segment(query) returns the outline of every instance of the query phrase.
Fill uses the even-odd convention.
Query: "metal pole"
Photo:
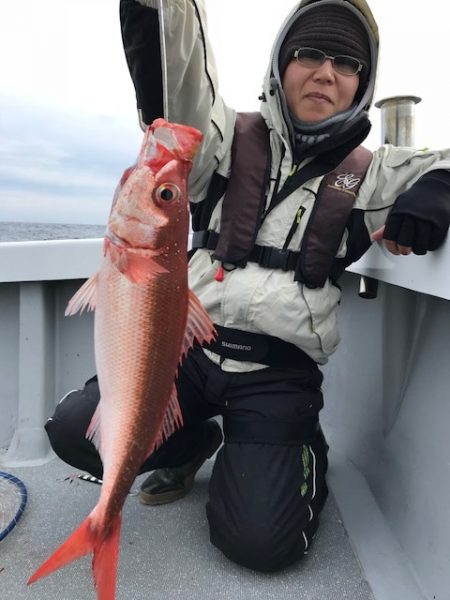
[[[422,346],[424,328],[426,328],[428,312],[430,305],[425,294],[407,294],[400,292],[395,286],[387,285],[384,290],[383,298],[382,339],[382,382],[383,396],[382,400],[383,430],[385,436],[391,431],[395,424],[406,395],[411,376],[417,361],[418,352]],[[397,96],[381,100],[374,105],[381,109],[382,123],[382,142],[398,146],[413,147],[415,130],[415,106],[422,100],[415,96]]]
[[[412,147],[414,144],[415,122],[415,105],[421,101],[421,98],[414,96],[396,96],[383,99],[375,103],[376,107],[381,109],[382,123],[381,122],[382,138],[382,144],[391,144],[397,146],[407,146]],[[360,281],[359,297],[369,299],[373,299],[377,297],[378,284],[378,280],[365,276],[361,276]]]
[[[398,146],[408,146],[410,147],[414,145],[415,122],[415,105],[421,101],[421,98],[414,96],[396,96],[383,99],[375,103],[376,107],[381,109],[382,123],[381,122],[382,134],[382,143],[386,143]]]

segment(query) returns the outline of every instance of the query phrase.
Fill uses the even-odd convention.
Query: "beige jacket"
[[[310,289],[294,281],[292,272],[266,269],[255,263],[227,272],[222,283],[214,279],[219,265],[208,250],[199,249],[190,261],[190,285],[216,323],[246,331],[269,334],[295,344],[320,364],[325,364],[340,342],[337,323],[337,314],[341,291],[328,281],[323,288]],[[230,149],[233,137],[235,113],[218,94],[217,77],[213,54],[207,35],[205,8],[203,1],[164,0],[167,64],[168,116],[171,121],[192,125],[201,130],[205,136],[201,151],[196,160],[190,181],[191,200],[196,203],[204,199],[212,174],[216,171],[227,177],[230,171]],[[374,153],[373,160],[353,207],[364,211],[364,222],[369,234],[383,225],[390,208],[399,194],[406,190],[425,172],[435,169],[450,169],[450,150],[436,151],[421,151],[384,145]],[[282,247],[299,206],[305,210],[300,224],[289,246],[293,250],[298,250],[322,177],[309,181],[294,192],[270,213],[259,231],[256,243],[263,246]],[[273,84],[272,64],[285,31],[284,25],[275,43],[271,61],[263,86],[267,101],[262,103],[261,112],[271,130],[272,160],[271,186],[279,175],[281,185],[292,169],[293,159],[280,93],[270,94]],[[364,0],[354,0],[353,4],[363,11],[369,23],[374,42],[374,61],[378,44],[376,25]],[[221,368],[231,371],[245,371],[261,368],[262,365],[225,360]],[[220,231],[221,200],[213,213],[209,229]],[[372,100],[375,72],[374,67],[370,89],[364,100],[366,109]],[[345,233],[337,256],[346,256],[346,234]],[[143,5],[158,8],[157,0],[138,0]],[[293,12],[309,2],[300,3]]]

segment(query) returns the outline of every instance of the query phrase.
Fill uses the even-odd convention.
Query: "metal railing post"
[[[376,107],[381,109],[381,135],[383,144],[391,144],[397,146],[407,146],[412,147],[414,144],[415,122],[415,105],[421,101],[421,98],[414,96],[393,96],[381,100],[375,103]],[[365,276],[360,277],[359,296],[366,299],[372,299],[376,298],[378,289],[378,280]]]

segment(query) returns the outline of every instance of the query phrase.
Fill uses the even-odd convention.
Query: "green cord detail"
[[[308,448],[306,445],[302,445],[302,455],[303,473],[305,481],[302,484],[300,488],[300,492],[303,498],[305,496],[308,490],[308,485],[307,480],[311,472],[310,465],[310,456]]]
[[[302,447],[302,458],[304,474],[306,480],[309,476],[311,471],[310,470],[310,456],[308,448],[305,444]]]
[[[302,205],[298,210],[296,214],[296,223],[299,224],[300,224],[301,219],[306,210]]]

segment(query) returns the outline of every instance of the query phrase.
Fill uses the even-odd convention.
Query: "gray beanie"
[[[301,14],[289,30],[280,49],[279,58],[279,69],[281,77],[293,57],[295,51],[300,47],[309,47],[319,49],[331,56],[342,54],[351,56],[361,61],[363,68],[360,74],[360,83],[356,97],[362,94],[369,76],[371,57],[369,40],[368,35],[362,22],[352,11],[340,5],[327,4],[315,6]]]

